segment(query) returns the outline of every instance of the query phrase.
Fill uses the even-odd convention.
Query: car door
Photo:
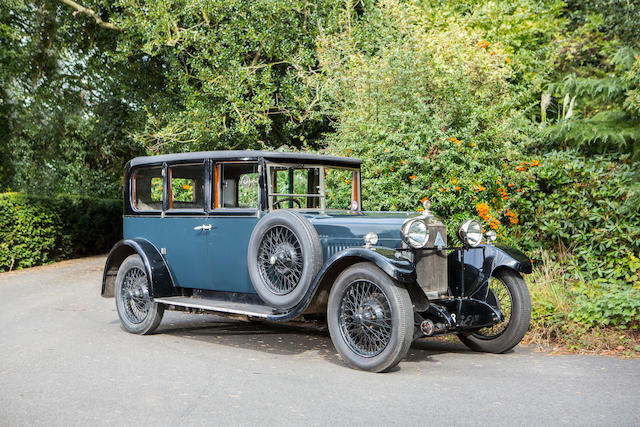
[[[258,168],[258,162],[227,162],[217,163],[214,167],[214,181],[212,203],[212,208],[209,218],[213,228],[208,237],[208,250],[212,273],[214,290],[222,291],[248,293],[255,293],[249,274],[247,266],[247,252],[250,236],[259,218],[258,213],[258,195],[259,191]]]
[[[185,164],[169,165],[167,169],[168,196],[167,207],[163,221],[164,237],[163,254],[173,278],[175,286],[187,288],[212,289],[211,269],[208,250],[208,240],[213,227],[205,212],[206,177],[205,162]]]

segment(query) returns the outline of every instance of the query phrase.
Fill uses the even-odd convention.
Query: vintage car
[[[213,151],[138,157],[127,163],[124,172],[124,238],[113,247],[105,264],[101,296],[114,298],[123,329],[136,334],[151,334],[160,324],[165,309],[201,312],[277,322],[314,319],[327,322],[332,341],[341,356],[353,367],[376,372],[388,370],[404,357],[414,339],[453,333],[472,350],[501,353],[509,350],[520,342],[529,326],[531,310],[530,296],[520,273],[531,273],[531,261],[519,251],[493,242],[497,236],[492,230],[484,234],[480,222],[467,220],[457,229],[458,246],[448,244],[446,224],[429,210],[428,202],[423,212],[362,212],[360,159],[299,153],[248,151]]]

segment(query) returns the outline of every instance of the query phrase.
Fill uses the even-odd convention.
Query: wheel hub
[[[275,252],[271,255],[269,259],[269,263],[281,274],[287,274],[291,272],[292,267],[296,264],[297,260],[297,256],[295,248],[289,243],[285,242],[278,246]]]

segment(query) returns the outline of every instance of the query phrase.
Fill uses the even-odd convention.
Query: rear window
[[[142,168],[138,169],[133,173],[131,187],[133,207],[137,210],[144,211],[161,211],[163,203],[163,186],[162,167],[158,166],[156,167]]]

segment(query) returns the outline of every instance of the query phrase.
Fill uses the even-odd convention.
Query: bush
[[[117,200],[65,196],[53,197],[36,196],[19,193],[0,193],[0,271],[4,271],[30,267],[63,259],[107,252],[122,236],[122,202]]]

